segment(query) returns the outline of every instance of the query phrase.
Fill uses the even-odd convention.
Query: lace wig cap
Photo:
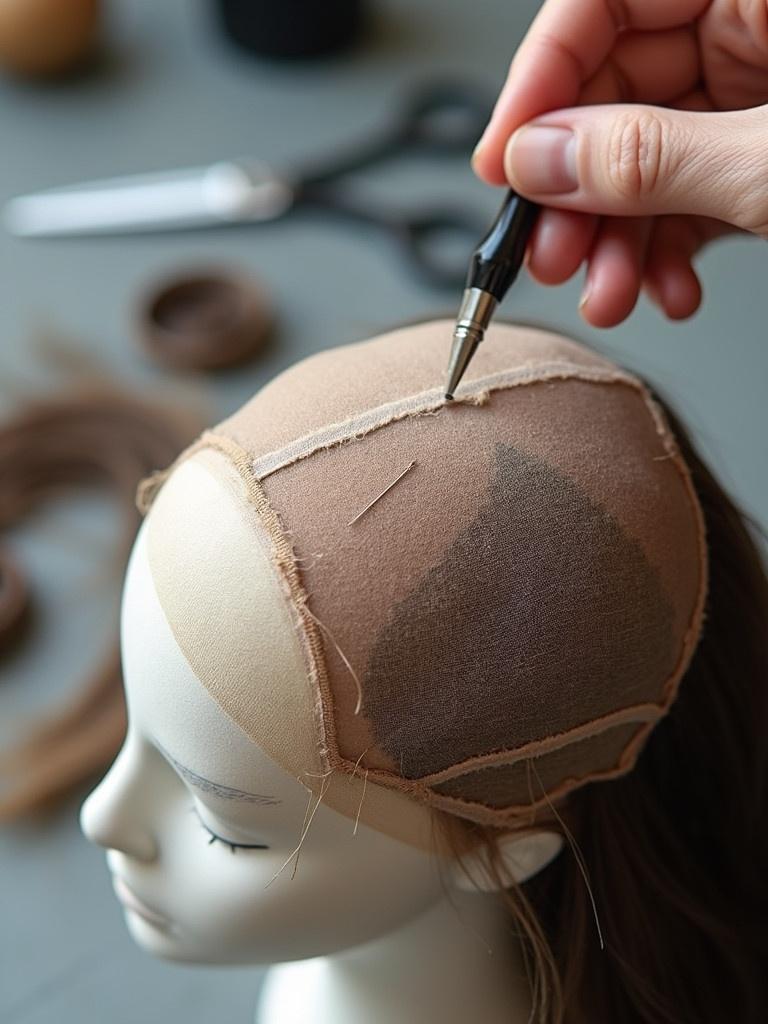
[[[414,841],[414,807],[423,804],[474,822],[507,828],[530,823],[538,811],[585,783],[618,777],[632,768],[652,728],[670,707],[699,637],[706,584],[706,552],[701,511],[687,470],[662,413],[641,381],[583,346],[545,331],[496,324],[480,348],[453,403],[445,403],[441,389],[453,323],[442,321],[407,327],[366,342],[322,352],[290,368],[186,452],[224,484],[249,523],[256,544],[267,545],[287,613],[300,640],[306,672],[292,682],[269,680],[249,658],[248,573],[244,562],[241,595],[216,591],[218,522],[197,522],[204,540],[191,557],[183,523],[169,520],[162,507],[178,471],[166,483],[149,516],[150,559],[158,594],[180,645],[204,684],[227,713],[274,759],[334,807],[395,836]],[[410,465],[410,469],[358,519],[354,518]],[[184,517],[206,516],[191,507]]]

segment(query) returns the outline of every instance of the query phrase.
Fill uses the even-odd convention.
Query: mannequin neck
[[[507,914],[497,897],[479,894],[454,893],[402,928],[372,942],[332,956],[278,965],[267,973],[256,1017],[257,1024],[412,1024],[463,1024],[476,1019],[488,1024],[525,1024],[529,1018],[530,998],[520,952]]]

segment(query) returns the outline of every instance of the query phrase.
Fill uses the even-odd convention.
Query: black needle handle
[[[510,189],[493,224],[472,255],[466,283],[466,288],[477,288],[491,295],[500,303],[518,274],[540,207]]]

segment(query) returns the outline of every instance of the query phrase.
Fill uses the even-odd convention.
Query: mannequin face
[[[272,761],[219,707],[193,673],[177,644],[155,593],[146,548],[146,532],[142,530],[131,559],[124,594],[122,632],[125,683],[130,721],[126,743],[111,770],[83,807],[82,824],[89,839],[107,848],[107,862],[133,938],[148,951],[170,959],[226,963],[270,963],[332,953],[386,934],[430,907],[444,895],[434,857],[359,824],[325,806],[317,807],[293,877],[294,860],[272,881],[298,845],[307,809],[315,808],[316,798]],[[285,644],[295,644],[295,637],[286,634]]]

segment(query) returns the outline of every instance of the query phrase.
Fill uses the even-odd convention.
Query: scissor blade
[[[17,197],[6,203],[3,213],[4,223],[14,235],[26,237],[133,232],[199,227],[242,220],[267,220],[279,215],[290,205],[290,193],[283,184],[270,175],[258,181],[237,163],[222,162],[206,167],[186,169],[156,174],[117,178]]]

